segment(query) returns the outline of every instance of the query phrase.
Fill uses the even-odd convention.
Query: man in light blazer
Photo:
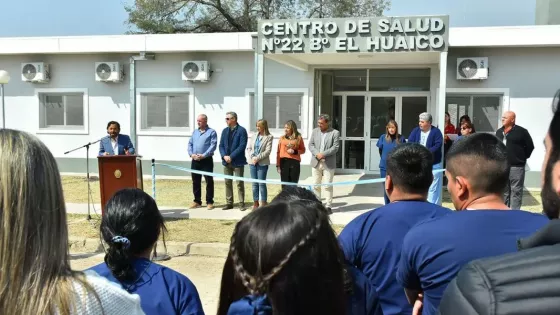
[[[99,156],[105,155],[131,155],[135,154],[135,149],[133,143],[128,135],[120,134],[120,124],[115,121],[110,121],[107,125],[107,132],[109,136],[104,138],[100,141]]]
[[[340,135],[339,131],[330,127],[330,117],[326,114],[320,114],[318,121],[318,128],[313,129],[308,146],[312,154],[311,164],[312,168],[312,174],[315,184],[321,184],[324,177],[325,179],[324,183],[332,183],[336,167],[336,158],[339,148],[339,141]],[[332,211],[333,186],[325,186],[326,196],[326,207],[330,214]],[[321,199],[321,186],[315,186],[314,190],[319,199]]]

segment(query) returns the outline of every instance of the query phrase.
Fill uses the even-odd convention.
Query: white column
[[[253,116],[254,121],[250,123],[253,124],[259,119],[263,118],[263,111],[264,89],[264,54],[259,53],[259,44],[257,35],[253,35],[254,63],[254,91]]]
[[[256,111],[257,119],[263,118],[264,95],[265,77],[264,75],[265,71],[265,61],[264,54],[257,54],[257,60],[258,68],[256,80],[256,87],[257,97],[255,98],[256,102]]]
[[[437,125],[443,133],[445,126],[445,114],[446,92],[446,88],[447,66],[447,62],[448,52],[440,52],[439,73],[439,87],[437,97]]]
[[[445,115],[446,93],[447,66],[448,52],[440,52],[439,73],[439,86],[437,98],[437,120],[438,126],[442,133],[444,133],[445,125]],[[438,174],[440,177],[439,195],[440,205],[443,198],[443,179],[444,173]],[[442,165],[443,167],[444,151],[444,146],[442,143]]]

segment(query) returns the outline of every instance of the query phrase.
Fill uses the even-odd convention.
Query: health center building
[[[517,114],[517,123],[529,130],[536,147],[527,164],[525,184],[527,188],[540,188],[540,168],[545,153],[542,140],[552,115],[551,106],[553,96],[560,87],[560,25],[449,28],[449,16],[411,16],[407,17],[390,17],[278,20],[260,20],[257,33],[236,33],[0,38],[0,69],[10,72],[11,81],[5,85],[4,119],[6,128],[14,128],[34,133],[46,143],[57,159],[62,173],[85,173],[87,160],[83,149],[65,155],[69,150],[105,136],[107,122],[114,119],[121,124],[121,132],[130,135],[148,170],[152,158],[164,163],[187,167],[191,164],[186,149],[199,114],[207,114],[209,126],[219,131],[225,127],[225,113],[231,111],[237,112],[239,124],[254,132],[257,119],[265,118],[275,139],[271,158],[276,156],[276,144],[287,120],[295,120],[306,145],[320,113],[330,114],[333,128],[340,130],[340,149],[337,158],[337,174],[378,174],[379,155],[376,142],[385,129],[388,119],[395,119],[405,137],[417,126],[419,113],[428,112],[434,116],[433,124],[443,129],[445,112],[449,113],[455,127],[461,115],[470,115],[477,132],[493,133],[501,126],[501,113],[510,110]],[[309,176],[311,156],[308,151],[302,158],[302,180]],[[90,170],[97,172],[97,146],[92,146],[89,155]],[[157,175],[184,176],[188,174],[161,168]],[[219,151],[213,156],[217,172],[221,172]],[[278,178],[275,168],[271,166],[268,178]]]

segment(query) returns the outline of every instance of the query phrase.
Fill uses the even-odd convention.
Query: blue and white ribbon
[[[380,178],[363,180],[347,181],[327,183],[311,184],[313,183],[302,183],[284,182],[276,180],[264,180],[242,177],[227,175],[218,173],[208,172],[167,164],[161,163],[154,163],[155,165],[159,165],[164,166],[169,168],[186,172],[191,173],[209,176],[216,178],[230,179],[232,180],[253,183],[269,184],[282,185],[303,186],[307,187],[324,186],[332,186],[355,185],[366,184],[381,183],[385,182],[385,178]],[[434,175],[441,173],[445,171],[445,169],[432,170]],[[152,180],[155,181],[155,174],[152,174]]]

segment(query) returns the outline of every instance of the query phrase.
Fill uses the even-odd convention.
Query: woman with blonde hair
[[[394,120],[389,120],[386,126],[386,133],[381,135],[380,136],[377,143],[377,147],[379,148],[380,160],[379,164],[380,174],[380,178],[385,178],[386,174],[386,163],[388,154],[398,145],[406,142],[403,136],[399,134],[399,130],[397,122]],[[384,191],[384,198],[385,204],[391,203],[386,193]]]
[[[306,149],[301,135],[298,131],[296,123],[292,120],[286,122],[284,128],[285,134],[280,139],[278,143],[277,158],[277,170],[280,174],[281,180],[283,182],[291,182],[296,183],[299,181],[300,171],[301,155],[305,153]],[[283,189],[286,185],[282,185]]]
[[[252,179],[266,180],[270,161],[269,157],[272,149],[273,136],[270,134],[267,121],[263,119],[259,119],[256,124],[257,132],[255,132],[250,141],[247,150],[250,154],[249,164],[251,177]],[[253,211],[260,206],[267,205],[267,186],[263,183],[252,183],[253,203]]]
[[[54,157],[45,145],[36,137],[24,132],[7,129],[0,129],[0,245],[0,314],[26,315],[31,314],[65,315],[76,314],[144,314],[140,305],[140,298],[136,295],[132,295],[94,273],[83,273],[70,269],[68,246],[68,231],[65,205],[59,171]]]

